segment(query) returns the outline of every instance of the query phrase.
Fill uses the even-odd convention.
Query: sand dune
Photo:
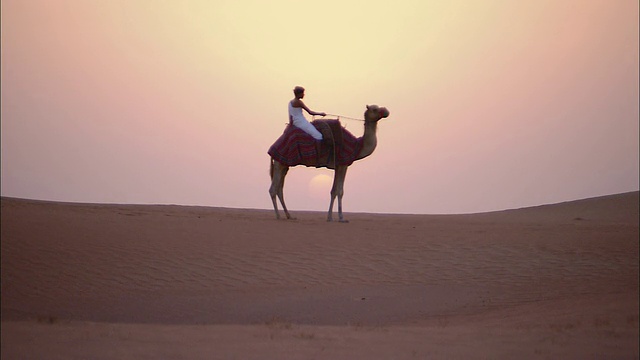
[[[350,224],[326,223],[322,213],[298,212],[296,221],[275,220],[272,211],[197,207],[73,204],[2,198],[2,358],[496,358],[638,358],[639,195],[631,193],[523,209],[471,215],[405,215],[349,214]]]

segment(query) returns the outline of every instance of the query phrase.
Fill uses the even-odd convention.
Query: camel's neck
[[[374,151],[377,145],[377,138],[376,134],[377,128],[377,121],[366,121],[364,127],[363,146],[357,158],[357,159],[361,159],[371,155]]]

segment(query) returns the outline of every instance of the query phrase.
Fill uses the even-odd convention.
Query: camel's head
[[[376,105],[367,105],[367,109],[364,114],[365,121],[379,121],[380,119],[388,117],[390,113],[389,112],[385,107],[380,107]]]

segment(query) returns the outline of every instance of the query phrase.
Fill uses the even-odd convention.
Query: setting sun
[[[310,181],[308,186],[310,198],[311,197],[314,199],[323,200],[327,202],[327,205],[330,197],[330,193],[333,180],[333,177],[324,173],[322,173],[313,177]]]

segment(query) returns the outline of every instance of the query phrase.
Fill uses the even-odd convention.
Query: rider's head
[[[297,98],[300,98],[304,97],[305,88],[304,90],[304,88],[300,86],[296,86],[293,90],[294,94]]]

